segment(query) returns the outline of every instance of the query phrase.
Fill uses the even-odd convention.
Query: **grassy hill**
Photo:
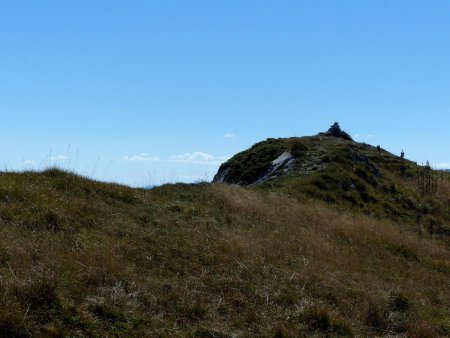
[[[213,181],[244,186],[252,185],[262,190],[275,190],[303,200],[307,196],[339,206],[343,209],[357,210],[376,218],[388,218],[401,222],[415,223],[419,220],[422,225],[431,232],[450,236],[450,212],[448,196],[448,174],[432,170],[390,153],[383,149],[363,143],[357,143],[347,137],[337,137],[328,133],[323,133],[310,137],[279,139],[270,139],[256,144],[249,149],[237,154],[221,166]],[[436,192],[426,188],[423,182],[425,176],[436,185]]]
[[[400,175],[399,159],[382,150],[380,158],[375,148],[343,139],[321,135],[311,138],[269,140],[253,147],[250,154],[240,153],[221,169],[233,168],[238,178],[237,166],[248,173],[239,177],[240,186],[224,184],[167,185],[148,190],[95,182],[73,174],[54,169],[39,173],[0,173],[0,337],[117,336],[124,337],[161,336],[231,337],[236,336],[292,337],[383,336],[435,337],[450,335],[450,244],[447,232],[449,220],[445,204],[450,198],[450,175],[439,177],[438,193],[430,195],[420,193],[414,176],[419,168],[408,161],[405,176]],[[422,231],[419,237],[415,208],[423,208]],[[284,156],[270,172],[271,162],[288,150],[297,160]],[[269,171],[272,176],[258,184],[250,184],[262,179],[260,173]],[[433,232],[426,231],[432,218]]]

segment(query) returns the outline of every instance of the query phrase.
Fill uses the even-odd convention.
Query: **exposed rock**
[[[278,157],[272,161],[272,165],[268,170],[262,177],[257,180],[257,183],[261,183],[266,181],[272,178],[277,177],[288,172],[292,169],[294,162],[295,164],[295,159],[293,155],[289,152],[284,152]]]
[[[221,171],[218,172],[214,177],[213,181],[217,183],[225,183],[227,182],[226,178],[230,171],[230,168],[226,168],[225,170]]]

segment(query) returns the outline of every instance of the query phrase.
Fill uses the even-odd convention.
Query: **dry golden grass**
[[[302,202],[277,192],[263,192],[223,185],[169,185],[147,191],[97,183],[63,173],[4,175],[0,180],[4,197],[1,203],[0,252],[0,332],[4,337],[113,336],[134,337],[151,336],[284,336],[288,337],[379,336],[437,337],[450,334],[449,290],[450,252],[448,239],[426,236],[419,240],[414,225],[374,219],[354,212],[346,212],[320,202],[309,200]]]

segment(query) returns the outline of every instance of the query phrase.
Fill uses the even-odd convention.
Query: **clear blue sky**
[[[358,140],[378,144],[395,153],[404,149],[408,158],[419,162],[426,161],[443,166],[450,161],[450,0],[286,1],[282,0],[164,1],[65,0],[45,1],[5,0],[0,2],[0,134],[2,167],[9,170],[40,169],[50,165],[58,165],[98,179],[136,185],[157,184],[166,182],[211,179],[221,161],[258,141],[271,137],[312,135],[325,130],[335,121]]]

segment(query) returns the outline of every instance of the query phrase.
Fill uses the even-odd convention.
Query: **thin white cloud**
[[[356,134],[355,133],[354,138],[356,138],[356,139],[360,137],[360,134]]]
[[[64,161],[68,160],[68,157],[64,155],[59,155],[55,156],[52,156],[48,159],[51,161]]]
[[[141,162],[145,161],[152,162],[174,162],[195,164],[214,165],[219,165],[229,159],[229,157],[223,156],[215,156],[204,152],[196,151],[198,152],[187,153],[171,156],[167,159],[162,159],[156,156],[152,156],[148,153],[142,153],[135,155],[127,155],[122,158],[123,161],[130,161]]]
[[[195,152],[191,153],[187,153],[179,155],[171,156],[171,159],[189,162],[196,161],[203,161],[203,162],[207,161],[211,161],[214,157],[215,156],[202,152]]]
[[[222,157],[217,157],[213,155],[197,151],[199,152],[187,153],[183,153],[185,154],[171,156],[170,159],[172,161],[197,164],[215,165],[219,165],[228,159],[228,157],[220,156]]]
[[[22,164],[27,165],[31,165],[35,164],[35,161],[33,160],[24,160]]]
[[[140,154],[129,156],[124,156],[123,159],[125,161],[159,161],[160,159],[159,157],[155,156],[151,156],[150,154],[146,153],[140,153]]]
[[[224,138],[229,139],[235,138],[237,136],[233,133],[228,133],[224,135]]]
[[[368,136],[367,134],[367,138],[370,138],[368,139],[373,138],[374,138],[374,135],[373,134],[369,134]]]

